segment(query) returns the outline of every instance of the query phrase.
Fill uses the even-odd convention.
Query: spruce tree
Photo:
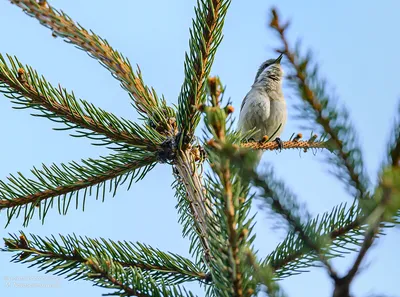
[[[349,288],[374,240],[388,228],[400,222],[400,122],[396,120],[378,176],[379,183],[374,187],[367,175],[360,146],[347,109],[339,104],[327,89],[310,52],[302,54],[300,46],[292,46],[286,37],[289,23],[282,20],[275,8],[270,11],[269,26],[277,35],[281,45],[275,51],[283,53],[288,63],[289,72],[286,78],[299,99],[296,107],[299,117],[306,120],[314,134],[303,141],[300,133],[283,142],[282,150],[267,137],[253,142],[250,134],[242,135],[235,131],[234,119],[235,111],[224,95],[225,89],[219,78],[209,76],[217,49],[222,40],[222,28],[231,0],[198,0],[190,36],[189,49],[184,62],[184,80],[178,99],[178,106],[173,106],[144,83],[140,69],[134,69],[128,59],[113,49],[106,40],[79,25],[64,12],[56,9],[45,1],[25,0],[11,1],[59,37],[86,52],[108,70],[130,97],[133,106],[140,115],[140,121],[136,122],[119,117],[75,96],[61,86],[54,86],[32,68],[11,55],[0,55],[0,92],[15,104],[15,108],[32,109],[36,115],[47,118],[59,124],[58,130],[69,130],[74,136],[90,138],[95,145],[105,145],[111,153],[104,157],[60,164],[45,165],[31,170],[32,177],[27,177],[22,173],[10,174],[7,180],[0,181],[0,211],[7,216],[8,223],[21,216],[26,227],[32,219],[44,220],[48,212],[57,211],[65,215],[69,208],[83,204],[91,197],[104,199],[110,193],[115,196],[119,186],[132,184],[142,179],[159,164],[169,164],[175,181],[173,185],[184,236],[189,238],[191,259],[140,243],[83,237],[72,234],[47,238],[22,232],[4,238],[4,251],[13,253],[12,261],[26,263],[44,272],[63,276],[70,280],[87,280],[106,289],[105,293],[123,296],[193,296],[184,283],[195,281],[199,283],[207,296],[253,296],[263,292],[271,296],[286,296],[279,284],[279,280],[300,273],[317,264],[324,266],[335,285],[333,296],[350,296]],[[354,199],[351,205],[342,204],[312,219],[286,182],[278,178],[271,167],[255,170],[255,149],[268,152],[295,149],[308,153],[315,152],[322,155],[330,169]],[[271,217],[288,228],[287,237],[268,255],[257,255],[254,245],[255,233],[253,229],[256,220],[249,214],[253,199],[258,199]],[[350,249],[357,253],[351,269],[343,275],[337,272],[331,260],[344,254]],[[199,133],[196,129],[203,119],[205,129]]]

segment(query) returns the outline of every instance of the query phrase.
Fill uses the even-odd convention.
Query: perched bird
[[[264,136],[268,136],[268,139],[276,141],[281,149],[282,147],[282,142],[279,137],[283,130],[287,119],[287,108],[282,89],[282,85],[283,71],[280,64],[283,55],[282,54],[276,59],[271,59],[266,61],[260,66],[251,89],[244,98],[241,107],[237,130],[245,133],[255,128],[257,132],[251,137],[260,142]],[[261,150],[258,155],[260,159],[263,152]]]

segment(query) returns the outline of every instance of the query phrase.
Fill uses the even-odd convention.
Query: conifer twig
[[[58,11],[47,3],[47,1],[25,0],[10,0],[10,2],[20,7],[29,15],[35,18],[42,24],[52,30],[54,35],[64,38],[69,42],[77,46],[96,59],[111,72],[114,77],[121,82],[122,87],[131,95],[139,111],[151,115],[159,103],[157,99],[143,82],[140,70],[135,74],[128,60],[110,46],[107,41],[101,38],[92,32],[89,32],[81,26],[73,21],[69,16],[62,11]]]
[[[234,108],[228,103],[225,107],[221,107],[224,89],[218,77],[210,77],[207,82],[207,90],[210,104],[199,107],[205,114],[205,122],[207,130],[214,138],[207,142],[206,150],[213,173],[207,174],[207,186],[210,202],[207,206],[210,211],[207,219],[212,256],[210,267],[211,274],[216,284],[217,295],[221,295],[238,297],[245,296],[251,296],[255,293],[256,281],[253,277],[253,270],[245,256],[248,252],[252,253],[252,243],[254,238],[251,234],[253,226],[252,219],[248,217],[252,198],[249,194],[249,183],[241,178],[240,173],[243,169],[233,162],[232,155],[239,151],[250,152],[239,147],[240,135],[232,130],[227,122]],[[243,162],[242,166],[248,166],[247,162]]]
[[[114,263],[109,260],[105,260],[97,258],[92,259],[88,259],[85,263],[87,267],[91,270],[91,273],[88,273],[89,277],[97,282],[101,282],[101,286],[105,286],[104,281],[110,283],[114,289],[118,289],[119,296],[125,296],[148,297],[152,296],[138,291],[126,284],[121,280],[122,276],[118,273],[116,278],[112,273],[115,269],[118,264]]]
[[[230,278],[233,282],[233,288],[234,296],[237,297],[243,296],[242,285],[242,274],[239,268],[241,263],[241,258],[239,254],[240,251],[239,246],[239,236],[237,228],[239,228],[237,220],[238,210],[238,203],[233,196],[231,171],[230,168],[231,164],[229,159],[226,157],[218,167],[218,174],[224,190],[224,211],[227,223],[228,246],[230,251],[230,270],[231,274]],[[217,141],[219,141],[222,145],[225,144],[226,138],[225,131],[220,123],[216,122],[213,128],[215,133],[218,137]],[[209,78],[209,83],[211,91],[211,96],[215,98],[216,104],[212,106],[218,109],[220,99],[216,93],[218,89],[217,89],[215,80]]]
[[[241,166],[242,178],[248,180],[255,186],[262,190],[260,194],[263,200],[274,213],[285,220],[302,241],[305,247],[316,254],[320,262],[325,266],[328,271],[330,276],[335,280],[338,279],[337,273],[333,268],[326,256],[326,252],[324,249],[327,243],[325,238],[313,233],[308,232],[309,230],[302,222],[303,214],[308,214],[305,207],[301,207],[297,201],[297,197],[283,184],[283,182],[275,178],[274,173],[271,168],[262,176],[257,173],[254,167],[248,166]],[[245,159],[240,156],[233,159],[238,166],[245,163]],[[269,262],[267,265],[272,266]]]
[[[359,238],[364,224],[365,217],[360,213],[360,209],[354,204],[349,210],[344,211],[344,207],[339,206],[334,208],[330,213],[326,213],[322,215],[320,220],[314,219],[308,223],[308,228],[312,228],[308,232],[332,242],[336,242],[333,246],[341,247],[348,242],[349,235],[355,238],[350,241],[354,244],[362,244]],[[270,265],[275,272],[283,270],[286,267],[290,267],[293,269],[298,269],[310,266],[316,260],[314,257],[310,257],[311,250],[305,245],[299,245],[291,233],[282,243],[278,245],[279,249],[283,248],[283,255],[280,255],[276,250],[265,259],[266,264]],[[279,277],[283,276],[281,272]]]
[[[345,276],[340,278],[335,279],[335,287],[333,297],[350,297],[349,291],[350,285],[359,270],[361,264],[368,251],[379,233],[381,223],[384,219],[385,213],[385,209],[387,205],[390,201],[392,189],[383,184],[381,186],[383,191],[381,200],[379,203],[370,214],[366,215],[364,222],[371,221],[366,231],[363,242],[356,258],[351,268]]]
[[[397,199],[396,197],[400,188],[399,184],[400,178],[400,113],[398,113],[392,131],[391,140],[388,145],[388,161],[384,162],[387,168],[383,168],[380,174],[380,181],[379,185],[376,189],[376,193],[380,196],[378,203],[374,203],[371,209],[365,208],[363,218],[359,220],[364,224],[368,224],[364,236],[364,241],[362,242],[360,250],[352,266],[346,275],[336,280],[335,283],[334,297],[348,297],[350,285],[360,268],[360,266],[368,251],[382,228],[382,223],[384,220],[393,216],[399,216],[399,203],[395,201],[391,206],[392,198]],[[400,103],[398,106],[398,112],[400,112]]]
[[[36,178],[36,180],[26,178],[20,172],[17,177],[12,175],[8,178],[9,182],[7,183],[0,181],[0,210],[4,209],[8,209],[8,222],[13,216],[18,216],[24,207],[24,224],[25,226],[38,208],[39,216],[43,220],[49,208],[53,206],[53,198],[58,197],[58,206],[60,213],[66,213],[71,201],[73,194],[75,194],[76,206],[78,208],[78,192],[85,189],[84,197],[86,197],[87,191],[92,192],[92,187],[97,185],[96,200],[100,194],[99,191],[101,184],[103,188],[102,194],[104,200],[104,196],[106,189],[106,181],[115,180],[110,185],[109,191],[113,190],[114,194],[118,186],[126,182],[131,174],[131,183],[135,178],[139,179],[144,176],[147,172],[157,160],[156,156],[152,155],[135,156],[141,159],[137,159],[129,154],[121,154],[117,155],[113,155],[97,160],[90,159],[86,160],[81,160],[84,166],[74,162],[57,166],[53,164],[49,167],[43,165],[43,169],[39,170],[35,168],[31,171]]]
[[[229,161],[226,161],[222,167],[221,178],[222,183],[225,190],[225,197],[226,201],[225,210],[227,221],[229,240],[229,247],[231,251],[232,258],[231,260],[232,274],[231,278],[233,279],[233,291],[235,292],[235,296],[239,297],[242,296],[242,274],[239,268],[238,268],[241,263],[241,257],[239,254],[239,248],[238,243],[239,235],[237,231],[237,221],[235,216],[237,212],[237,210],[235,214],[235,205],[232,191],[231,174],[229,167]]]
[[[395,122],[391,137],[392,138],[388,145],[388,156],[389,160],[388,164],[388,170],[384,170],[380,174],[380,183],[376,190],[377,193],[381,193],[380,201],[367,213],[364,214],[363,224],[368,223],[363,242],[353,265],[345,276],[335,281],[334,297],[349,297],[349,288],[351,283],[358,272],[361,264],[367,253],[380,231],[382,222],[387,218],[394,215],[399,216],[398,210],[400,205],[398,201],[395,201],[391,206],[392,198],[397,199],[400,186],[400,122],[400,117]],[[400,103],[397,110],[400,111]]]
[[[61,87],[55,88],[42,77],[39,77],[38,73],[28,66],[24,67],[19,61],[8,56],[8,59],[12,66],[11,69],[7,64],[5,59],[0,54],[0,92],[4,92],[6,96],[14,100],[14,102],[27,108],[32,108],[41,110],[43,116],[55,121],[55,118],[60,118],[69,128],[65,129],[83,128],[91,131],[80,133],[93,139],[100,139],[99,134],[105,136],[114,143],[125,143],[134,146],[140,147],[150,151],[156,151],[159,147],[146,137],[148,132],[144,129],[129,121],[121,119],[110,113],[104,111],[83,100],[77,101],[73,93],[71,94]],[[103,143],[110,143],[112,142],[105,140],[103,136]],[[97,136],[91,137],[94,132]],[[161,136],[158,140],[161,142]]]
[[[72,192],[78,191],[85,188],[93,186],[100,183],[114,178],[124,173],[142,166],[143,162],[150,164],[154,159],[149,158],[142,162],[128,163],[123,166],[119,166],[102,174],[102,175],[90,177],[83,181],[83,179],[69,185],[60,186],[53,189],[49,189],[45,191],[38,192],[30,195],[18,197],[13,199],[0,199],[0,210],[13,207],[20,206],[31,203],[35,203],[37,204],[46,199],[63,195]]]
[[[368,187],[369,181],[367,175],[363,173],[364,168],[360,150],[357,143],[354,130],[349,120],[347,110],[343,107],[340,109],[335,106],[332,98],[324,91],[325,85],[324,81],[318,79],[316,74],[318,69],[315,66],[314,71],[308,71],[308,67],[310,60],[309,55],[305,58],[300,58],[291,50],[285,33],[290,23],[282,23],[277,13],[276,9],[272,9],[272,17],[270,23],[270,27],[278,33],[280,40],[282,44],[282,48],[277,50],[285,55],[293,68],[294,74],[289,76],[289,80],[296,88],[301,98],[306,105],[302,110],[305,118],[311,119],[320,125],[325,133],[329,136],[332,143],[338,151],[338,157],[335,161],[337,167],[344,172],[336,175],[346,183],[346,187],[352,185],[355,190],[357,198],[368,198]],[[348,175],[349,181],[343,177],[344,174]]]
[[[206,80],[209,74],[216,50],[222,39],[222,28],[227,10],[230,4],[230,0],[198,0],[196,9],[195,10],[196,18],[193,23],[193,28],[190,30],[191,38],[189,42],[190,48],[190,53],[185,56],[185,79],[178,99],[179,103],[178,117],[177,117],[179,128],[182,132],[182,140],[193,134],[200,118],[200,114],[197,107],[205,102],[205,94]]]
[[[284,141],[282,142],[283,144],[282,149],[305,149],[305,150],[313,148],[325,148],[330,149],[329,144],[328,142],[311,142],[311,143],[307,141]],[[242,143],[241,146],[245,148],[249,148],[257,150],[275,150],[280,149],[278,144],[277,143],[272,141],[273,142],[250,142]]]
[[[102,239],[78,238],[74,235],[60,236],[64,245],[60,245],[54,237],[50,239],[44,239],[38,236],[32,235],[32,240],[28,240],[23,232],[19,237],[13,233],[11,238],[4,238],[6,247],[3,251],[14,252],[18,252],[11,261],[16,262],[28,262],[32,265],[38,265],[40,270],[44,270],[48,272],[52,271],[57,274],[64,272],[65,268],[79,270],[81,264],[85,263],[93,256],[101,254],[109,256],[112,261],[119,264],[124,268],[138,268],[151,274],[154,279],[160,277],[165,282],[176,284],[183,281],[199,280],[203,280],[207,277],[206,273],[200,271],[187,259],[168,253],[164,253],[160,251],[139,243],[135,244],[130,242],[117,242],[110,240]],[[70,278],[77,279],[75,276]]]
[[[125,269],[108,257],[102,257],[96,256],[88,259],[85,264],[86,268],[85,278],[94,282],[95,285],[104,288],[118,290],[106,295],[130,296],[145,297],[177,296],[188,297],[193,297],[193,294],[185,289],[183,289],[178,285],[171,286],[162,282],[156,282],[151,276],[147,275],[138,268],[133,268]]]

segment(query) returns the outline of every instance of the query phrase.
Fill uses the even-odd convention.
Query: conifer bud
[[[301,133],[298,133],[293,140],[293,142],[297,142],[303,137]]]
[[[226,113],[229,114],[233,113],[234,111],[234,107],[230,105],[228,105],[225,109]]]

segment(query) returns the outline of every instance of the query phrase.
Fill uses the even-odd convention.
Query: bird
[[[279,137],[283,131],[287,120],[287,108],[282,89],[283,74],[284,74],[281,64],[283,53],[277,59],[269,59],[262,63],[258,70],[253,84],[250,90],[244,98],[242,102],[237,127],[237,131],[243,134],[255,129],[255,132],[250,140],[256,140],[261,141],[266,135],[268,140],[277,142],[278,148],[283,149],[283,143]],[[261,158],[263,151],[258,151],[258,162]]]

